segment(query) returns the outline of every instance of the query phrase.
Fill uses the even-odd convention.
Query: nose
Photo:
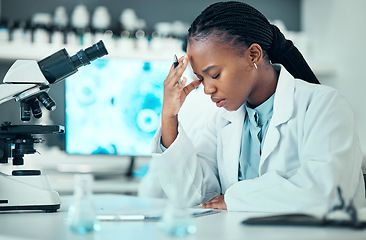
[[[216,92],[217,89],[216,88],[212,80],[208,79],[206,81],[206,78],[203,82],[204,88],[204,92],[206,95],[210,95]]]

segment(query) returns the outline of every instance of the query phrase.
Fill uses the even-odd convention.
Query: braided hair
[[[210,35],[218,37],[223,41],[230,44],[234,47],[239,46],[249,46],[254,43],[258,44],[262,47],[264,57],[274,63],[280,63],[288,70],[293,77],[301,79],[311,83],[315,83],[320,84],[315,75],[299,51],[294,45],[292,41],[286,39],[277,26],[271,24],[265,16],[257,10],[245,3],[233,1],[227,2],[220,2],[212,4],[201,13],[194,21],[188,31],[188,42],[192,40],[201,40]]]

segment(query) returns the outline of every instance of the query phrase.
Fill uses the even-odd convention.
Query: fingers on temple
[[[184,90],[187,95],[193,90],[199,86],[201,82],[197,80],[192,81],[191,83],[186,86],[184,86],[186,82],[187,80],[188,79],[184,78],[185,80],[184,84],[182,84],[184,87]]]

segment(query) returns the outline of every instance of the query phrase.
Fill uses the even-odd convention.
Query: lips
[[[215,103],[217,107],[223,107],[225,105],[226,101],[227,100],[223,98],[211,97],[211,100]]]

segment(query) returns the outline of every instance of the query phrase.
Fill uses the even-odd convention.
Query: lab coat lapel
[[[238,181],[239,157],[240,151],[242,130],[244,117],[244,111],[242,105],[237,111],[233,112],[228,112],[223,115],[224,121],[225,121],[223,126],[221,129],[221,134],[223,150],[223,163],[225,178],[228,182],[224,182],[222,188],[226,189],[234,183]]]
[[[291,117],[293,113],[294,109],[294,78],[287,71],[282,65],[275,95],[273,109],[273,114],[271,122],[269,126],[263,147],[262,152],[259,168],[259,172],[260,176],[266,170],[261,167],[263,167],[269,156],[277,146],[280,140],[280,133],[278,127],[282,124],[287,122]]]

